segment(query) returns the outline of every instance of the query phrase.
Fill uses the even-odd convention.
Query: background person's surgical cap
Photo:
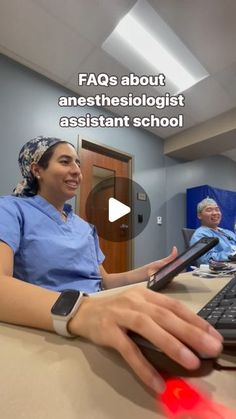
[[[218,205],[214,199],[208,197],[202,200],[202,201],[198,203],[197,208],[197,213],[201,213],[205,207],[210,206],[208,205],[218,206]]]

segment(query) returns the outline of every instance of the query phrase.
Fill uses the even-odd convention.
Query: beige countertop
[[[81,418],[90,419],[132,419],[156,419],[165,417],[161,407],[150,392],[144,387],[117,353],[105,348],[100,348],[86,341],[79,339],[71,340],[46,332],[15,326],[0,324],[0,419],[75,419]],[[202,279],[194,277],[189,274],[180,274],[165,292],[184,302],[196,312],[226,283],[226,279]],[[229,407],[236,408],[236,372],[215,371],[207,377],[187,380],[192,383],[210,399]],[[224,362],[236,363],[236,357],[224,357]]]

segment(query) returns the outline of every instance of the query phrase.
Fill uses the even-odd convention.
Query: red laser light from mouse
[[[162,394],[157,396],[157,401],[160,402],[165,414],[165,417],[169,419],[236,419],[236,410],[233,410],[208,398],[195,388],[184,380],[177,377],[175,378],[169,378],[165,379],[166,385],[166,389]]]

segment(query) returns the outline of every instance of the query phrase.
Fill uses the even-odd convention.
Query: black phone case
[[[158,291],[163,288],[164,288],[171,282],[173,278],[181,272],[187,267],[194,261],[207,252],[217,244],[218,244],[219,240],[218,238],[207,237],[203,237],[198,241],[191,246],[185,251],[179,255],[172,261],[166,265],[157,272],[151,276],[148,282],[147,287],[154,291]]]

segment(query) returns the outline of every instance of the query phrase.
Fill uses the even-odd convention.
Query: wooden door
[[[106,258],[103,265],[107,272],[122,272],[131,269],[131,251],[132,249],[130,237],[132,237],[132,225],[129,215],[123,217],[113,223],[108,222],[108,199],[112,197],[131,207],[128,188],[121,187],[120,178],[125,179],[129,179],[131,156],[128,160],[126,154],[123,158],[120,153],[116,156],[112,150],[112,155],[105,155],[104,147],[95,151],[83,147],[83,140],[80,148],[79,153],[83,178],[77,203],[77,211],[82,218],[90,222],[89,211],[93,214],[93,223],[97,228],[98,231],[106,231],[106,236],[110,239],[104,238],[104,234],[99,235],[100,246]],[[97,194],[94,188],[101,181],[102,187]],[[93,189],[92,202],[89,200],[90,206],[86,205],[89,195]],[[103,182],[104,178],[108,181]]]

